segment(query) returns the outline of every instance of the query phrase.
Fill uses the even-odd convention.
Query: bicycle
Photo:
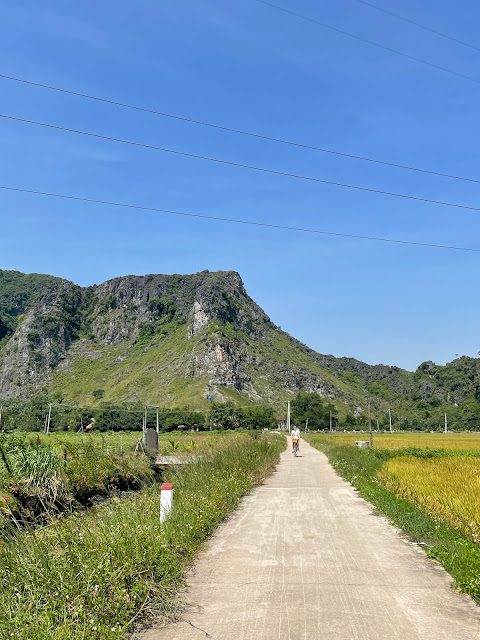
[[[299,450],[299,444],[298,440],[294,440],[293,445],[294,458],[295,456],[296,458]]]

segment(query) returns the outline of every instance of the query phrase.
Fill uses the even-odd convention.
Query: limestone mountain
[[[254,402],[268,403],[280,410],[297,390],[314,391],[333,401],[342,419],[349,415],[364,415],[369,397],[374,417],[384,425],[390,407],[397,422],[402,420],[438,423],[444,409],[474,424],[479,406],[480,360],[463,357],[444,367],[425,362],[415,373],[382,365],[371,366],[352,358],[338,358],[317,353],[282,331],[248,295],[238,272],[204,272],[188,275],[155,275],[118,277],[96,286],[82,287],[60,278],[0,271],[0,333],[0,398],[26,397],[37,392],[56,393],[68,401],[91,406],[103,402],[139,401],[162,406],[189,405],[193,408],[206,408],[208,395],[218,400],[231,399],[242,405]]]
[[[356,404],[355,395],[315,362],[312,352],[276,327],[258,305],[247,294],[237,272],[206,272],[190,275],[152,275],[115,278],[100,285],[85,288],[61,279],[41,280],[35,295],[31,296],[17,327],[3,348],[0,369],[0,397],[18,397],[45,390],[62,392],[67,399],[88,402],[94,392],[110,401],[138,400],[167,405],[187,401],[195,405],[209,395],[219,398],[232,398],[241,403],[259,401],[280,404],[289,390],[309,389]]]

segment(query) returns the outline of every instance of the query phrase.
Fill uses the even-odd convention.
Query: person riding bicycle
[[[297,451],[298,452],[299,448],[300,436],[300,431],[298,427],[294,425],[291,432],[292,442],[292,451],[295,455]]]

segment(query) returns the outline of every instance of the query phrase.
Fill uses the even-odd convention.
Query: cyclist
[[[300,435],[300,431],[298,427],[294,425],[293,426],[291,434],[292,440],[292,445],[294,456],[296,457],[299,450]]]

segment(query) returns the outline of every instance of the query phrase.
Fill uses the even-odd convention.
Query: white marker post
[[[163,522],[170,513],[173,506],[173,485],[169,483],[163,483],[161,487],[160,508],[160,522]]]

